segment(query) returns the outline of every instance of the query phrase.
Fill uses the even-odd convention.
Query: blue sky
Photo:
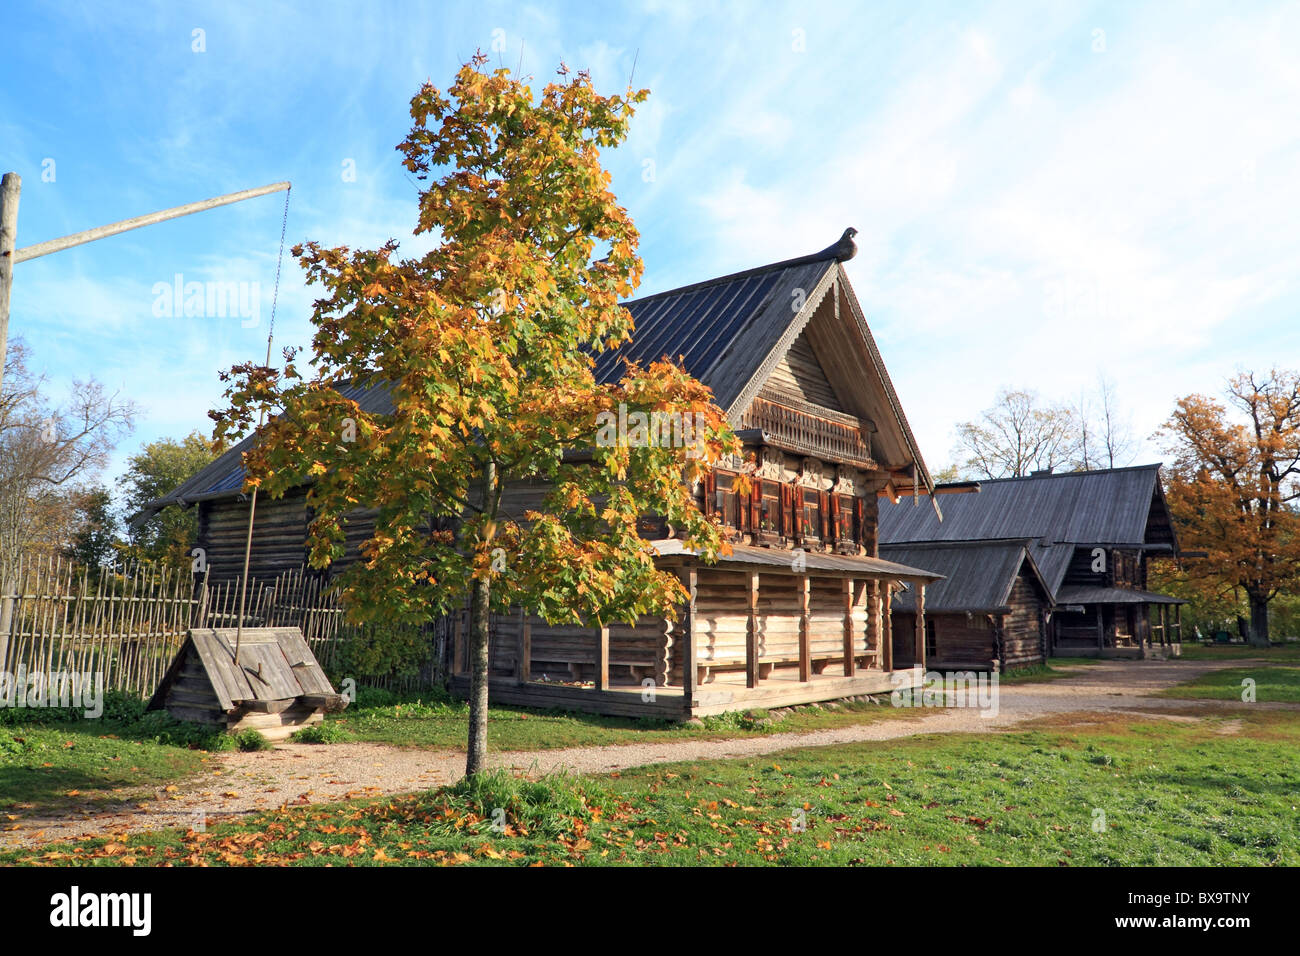
[[[1298,364],[1300,344],[1300,7],[1275,4],[698,3],[655,0],[634,4],[318,3],[10,3],[0,73],[0,168],[23,175],[19,246],[165,207],[284,179],[293,181],[287,240],[372,247],[393,236],[412,252],[416,186],[397,163],[411,96],[426,78],[443,87],[477,47],[544,83],[560,61],[589,70],[602,92],[622,92],[636,58],[635,84],[652,90],[625,145],[607,156],[616,191],[641,230],[647,293],[823,248],[853,224],[860,252],[847,268],[931,469],[950,461],[954,426],[990,404],[1001,385],[1031,387],[1049,399],[1074,400],[1103,374],[1113,380],[1139,437],[1151,434],[1180,394],[1217,391],[1234,369]],[[205,413],[220,397],[219,370],[263,355],[283,202],[278,194],[138,231],[16,266],[10,333],[24,337],[55,385],[92,375],[138,402],[143,413],[109,473],[144,441],[209,428]],[[259,324],[237,317],[157,315],[155,285],[184,282],[235,282],[260,292]],[[276,326],[276,346],[308,343],[311,292],[287,254]],[[1159,447],[1148,443],[1136,457],[1154,461]]]

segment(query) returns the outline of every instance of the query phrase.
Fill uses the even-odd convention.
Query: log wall
[[[1023,569],[1013,587],[1010,600],[1012,609],[1003,619],[1003,651],[1005,667],[1012,668],[1042,663],[1045,659],[1046,649],[1042,615],[1044,608],[1038,592]]]

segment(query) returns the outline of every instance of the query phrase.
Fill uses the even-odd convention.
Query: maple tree
[[[654,513],[709,560],[725,547],[717,524],[694,507],[691,486],[719,456],[738,450],[736,440],[707,388],[666,357],[642,367],[628,363],[618,383],[596,382],[595,357],[630,340],[632,316],[618,303],[638,285],[642,269],[635,226],[612,192],[599,153],[620,143],[644,90],[604,98],[594,90],[588,74],[565,69],[538,94],[506,69],[488,71],[480,54],[461,68],[445,94],[427,83],[411,101],[412,129],[399,148],[405,167],[423,183],[415,233],[434,235],[439,244],[422,257],[398,259],[393,240],[374,251],[299,245],[292,251],[325,295],[314,304],[310,370],[298,367],[296,350],[286,350],[283,371],[246,363],[227,372],[229,407],[212,413],[218,439],[254,429],[260,409],[277,409],[245,459],[247,486],[277,497],[308,479],[310,562],[320,568],[343,555],[347,515],[359,508],[376,509],[373,533],[339,583],[353,619],[425,623],[469,605],[470,711],[466,774],[484,769],[487,740],[489,614],[523,606],[553,623],[633,622],[639,614],[674,614],[686,591],[673,573],[655,566],[653,548],[637,531],[639,517]],[[597,443],[597,419],[623,405],[631,412],[690,414],[697,442]],[[542,507],[519,514],[502,505],[508,486],[534,481],[545,497]],[[358,383],[386,389],[392,409],[363,408],[341,390]]]
[[[1183,571],[1188,581],[1214,595],[1230,591],[1243,593],[1249,608],[1251,644],[1268,645],[1268,604],[1279,594],[1300,584],[1300,516],[1296,503],[1300,496],[1300,373],[1275,369],[1263,376],[1244,371],[1228,380],[1227,404],[1197,393],[1179,400],[1172,415],[1160,430],[1174,459],[1168,470],[1166,492],[1183,550],[1206,552],[1207,558],[1190,560]]]

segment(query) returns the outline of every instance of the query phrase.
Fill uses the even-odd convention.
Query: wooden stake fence
[[[0,572],[0,673],[102,673],[104,688],[151,696],[190,627],[235,627],[238,619],[239,580],[213,582],[182,569],[140,566],[106,569],[97,576],[58,557],[28,559]],[[342,642],[357,630],[346,622],[341,605],[324,579],[300,569],[281,574],[268,584],[250,578],[243,626],[299,626],[322,666],[331,671]],[[392,687],[428,685],[441,676],[442,641],[430,633],[431,662],[419,679],[399,681],[358,681]]]

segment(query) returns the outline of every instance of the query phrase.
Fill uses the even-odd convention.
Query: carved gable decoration
[[[807,457],[802,460],[800,473],[798,481],[802,485],[815,488],[820,488],[822,481],[822,462],[818,459]]]

